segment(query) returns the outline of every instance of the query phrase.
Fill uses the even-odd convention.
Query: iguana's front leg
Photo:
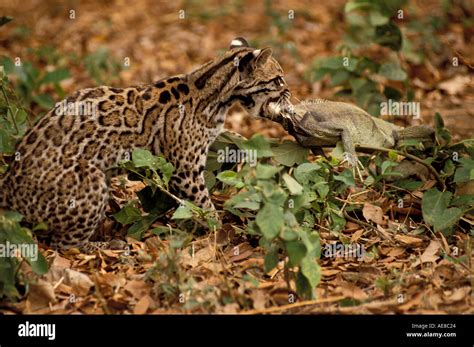
[[[309,120],[305,116],[300,125],[300,129],[304,129],[306,136],[299,136],[297,139],[301,145],[312,149],[316,146],[333,146],[337,144],[337,142],[342,141],[344,152],[344,158],[343,162],[347,162],[354,170],[354,176],[357,172],[358,177],[362,180],[362,176],[359,167],[364,168],[358,159],[352,137],[350,131],[346,126],[328,121],[327,122],[321,121],[317,122],[313,119]]]
[[[298,140],[302,146],[313,147],[316,145],[323,147],[336,145],[338,141],[342,141],[344,152],[344,159],[353,166],[356,166],[357,162],[357,158],[353,141],[349,130],[346,126],[329,121],[321,122],[310,121],[305,117],[299,126],[306,132],[305,136],[301,136]]]

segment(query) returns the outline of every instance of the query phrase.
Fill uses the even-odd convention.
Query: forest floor
[[[391,232],[407,221],[394,220],[392,209],[386,208],[380,216],[382,224],[376,228],[366,228],[348,221],[343,232],[345,237],[371,251],[360,260],[352,258],[324,258],[320,260],[322,279],[316,290],[317,300],[299,302],[292,295],[294,288],[288,288],[282,262],[270,274],[263,271],[264,253],[259,246],[251,243],[228,222],[220,231],[197,237],[180,255],[172,254],[167,243],[150,232],[141,242],[128,237],[130,251],[99,251],[94,254],[82,254],[78,252],[58,253],[41,244],[41,250],[50,264],[50,272],[30,284],[28,295],[20,302],[0,308],[1,313],[82,313],[91,314],[114,313],[281,313],[340,313],[344,314],[387,313],[425,314],[432,313],[474,313],[472,235],[456,231],[448,242],[442,233],[408,234]],[[284,70],[295,101],[319,98],[334,99],[334,89],[325,81],[310,83],[304,75],[315,57],[328,56],[336,52],[345,30],[339,25],[344,1],[276,1],[275,8],[285,12],[292,8],[297,14],[291,27],[282,37],[266,14],[263,4],[253,2],[249,11],[246,1],[219,6],[217,1],[208,1],[204,7],[195,2],[144,1],[120,1],[108,2],[79,1],[72,8],[64,4],[51,5],[40,1],[23,1],[19,12],[5,5],[3,11],[15,18],[15,28],[3,27],[0,42],[0,54],[36,62],[43,70],[50,68],[47,57],[40,57],[38,50],[46,46],[54,47],[72,75],[60,85],[69,93],[95,84],[84,67],[84,58],[104,46],[120,65],[127,58],[131,65],[106,78],[106,82],[116,87],[148,83],[169,76],[190,71],[223,51],[234,37],[243,36],[263,46],[279,43],[273,50]],[[474,132],[474,84],[472,70],[439,69],[437,63],[428,61],[409,73],[416,78],[415,97],[422,102],[422,123],[432,124],[434,112],[440,112],[456,140],[471,137]],[[240,110],[233,110],[226,120],[226,127],[247,137],[256,133],[275,138],[292,138],[276,123],[251,118]],[[435,59],[448,60],[454,55],[474,58],[474,44],[466,38],[473,35],[456,24],[439,36],[449,49]],[[121,205],[142,187],[137,183],[128,182],[125,186],[113,185],[113,199]],[[101,231],[106,234],[122,233],[112,219],[107,219]],[[362,202],[385,204],[382,197],[368,193],[360,196]],[[337,238],[331,231],[320,227],[319,232],[323,244]],[[167,292],[166,282],[186,295],[173,295]],[[451,260],[460,251],[468,257],[464,263]],[[421,210],[413,195],[414,206],[411,213],[420,216]],[[221,207],[225,196],[215,195],[216,206]],[[178,19],[180,9],[185,9],[186,19]],[[295,50],[288,49],[285,42],[291,42]],[[472,59],[463,64],[474,64]],[[75,18],[70,18],[71,8]]]

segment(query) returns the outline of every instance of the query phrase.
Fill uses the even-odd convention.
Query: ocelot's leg
[[[80,249],[81,251],[89,253],[97,249],[118,248],[122,248],[119,242],[90,242],[89,239],[94,234],[105,214],[105,210],[108,199],[108,191],[104,173],[94,166],[88,165],[82,167],[79,165],[75,172],[66,173],[63,179],[59,180],[56,188],[58,196],[61,196],[61,204],[57,206],[57,215],[61,216],[60,219],[54,219],[47,222],[52,231],[52,246],[62,250],[75,247]]]
[[[196,170],[186,172],[182,171],[175,173],[170,182],[170,187],[182,198],[190,201],[202,208],[213,211],[215,214],[215,208],[210,198],[210,195],[206,186],[204,176],[202,171],[200,172]]]

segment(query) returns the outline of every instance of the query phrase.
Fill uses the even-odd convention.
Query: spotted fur
[[[231,47],[224,55],[209,62],[191,73],[161,80],[151,85],[126,88],[99,87],[80,90],[65,100],[67,105],[93,105],[94,112],[81,112],[77,108],[67,113],[68,107],[58,105],[40,120],[25,136],[17,148],[21,159],[14,162],[3,184],[7,207],[20,211],[31,223],[46,222],[51,233],[53,246],[62,249],[73,247],[90,250],[93,245],[89,240],[103,218],[108,198],[106,174],[108,169],[115,166],[134,148],[145,148],[162,155],[176,167],[170,185],[181,197],[189,200],[204,208],[214,209],[204,179],[203,172],[209,147],[222,130],[227,110],[237,101],[254,116],[262,115],[270,102],[288,103],[289,94],[280,65],[273,59],[269,48],[258,50],[249,47],[243,38],[233,40]]]

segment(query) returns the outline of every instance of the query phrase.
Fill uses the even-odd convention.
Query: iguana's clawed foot
[[[353,168],[353,174],[355,178],[355,172],[357,172],[357,174],[361,182],[363,182],[363,178],[361,172],[361,170],[365,170],[364,166],[363,165],[360,161],[361,160],[357,159],[357,163]]]
[[[356,177],[356,173],[360,180],[363,181],[363,177],[362,176],[361,171],[365,170],[364,166],[363,165],[358,158],[356,154],[345,152],[344,155],[344,160],[340,163],[342,164],[347,163],[350,168],[352,169],[354,177]]]

